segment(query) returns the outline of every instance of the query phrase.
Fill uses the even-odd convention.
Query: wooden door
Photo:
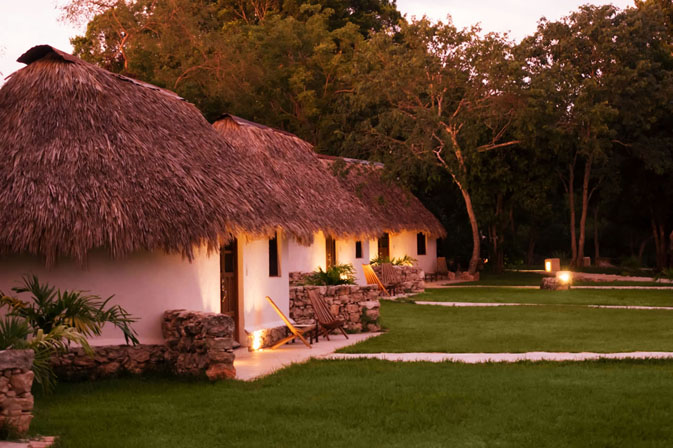
[[[335,240],[331,237],[326,237],[326,268],[328,269],[332,267],[336,264],[336,247]]]
[[[234,337],[238,342],[239,336],[238,290],[238,269],[237,240],[235,239],[227,245],[221,247],[220,252],[221,297],[221,313],[228,315],[233,318],[235,323]]]
[[[378,238],[378,254],[379,258],[386,259],[390,259],[389,242],[389,234],[384,232],[382,236]]]

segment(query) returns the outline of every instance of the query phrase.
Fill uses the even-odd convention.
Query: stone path
[[[415,304],[422,305],[453,307],[490,307],[513,306],[547,306],[551,305],[556,306],[566,306],[594,308],[617,309],[651,310],[661,310],[668,311],[673,310],[673,307],[646,306],[624,305],[595,305],[591,304],[587,305],[581,304],[549,304],[527,303],[511,303],[489,302],[444,302],[422,301],[416,301]]]
[[[239,348],[234,351],[235,355],[234,366],[236,370],[236,379],[250,381],[272,373],[291,364],[305,362],[314,357],[320,357],[333,352],[339,349],[379,335],[381,333],[361,333],[359,334],[349,334],[349,339],[345,339],[343,335],[330,335],[330,342],[321,337],[319,343],[314,343],[310,349],[300,342],[285,345],[275,350],[267,349],[252,352],[245,348]]]
[[[357,354],[335,353],[322,356],[323,359],[341,360],[362,359],[377,359],[398,362],[458,362],[472,364],[495,362],[509,362],[532,361],[536,362],[545,361],[583,361],[603,359],[673,359],[673,352],[640,352],[606,353],[582,352],[575,353],[563,352],[528,352],[524,353],[371,353]]]
[[[41,437],[36,439],[25,441],[0,441],[0,448],[47,448],[51,446],[55,443],[55,437]]]

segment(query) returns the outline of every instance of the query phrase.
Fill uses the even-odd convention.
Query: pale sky
[[[621,8],[632,5],[634,0],[473,0],[397,0],[398,8],[409,17],[414,16],[419,18],[425,15],[434,20],[445,20],[449,13],[458,27],[466,27],[479,22],[485,31],[509,32],[511,37],[518,41],[523,37],[534,32],[539,18],[544,16],[551,20],[557,20],[584,3],[603,4],[611,3]],[[66,0],[0,0],[0,85],[5,77],[23,66],[15,60],[33,45],[48,44],[68,52],[72,50],[69,38],[84,32],[85,25],[77,26],[59,21],[60,11],[56,8]]]

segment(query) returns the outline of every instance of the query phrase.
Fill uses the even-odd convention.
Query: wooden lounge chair
[[[349,339],[344,329],[344,320],[336,317],[332,314],[323,298],[319,294],[316,290],[307,290],[308,297],[313,307],[318,327],[318,332],[323,334],[329,342],[329,332],[335,329],[339,329],[344,336]]]
[[[306,328],[299,329],[295,327],[293,323],[287,318],[270,297],[266,296],[266,299],[271,305],[276,312],[281,318],[289,330],[291,334],[285,338],[279,341],[270,348],[275,349],[285,344],[286,343],[298,338],[309,348],[311,348],[311,344],[305,339],[303,335],[308,332],[315,330],[315,326],[310,326]]]
[[[426,273],[426,278],[429,280],[437,280],[441,277],[444,277],[448,279],[448,268],[447,263],[445,257],[437,257],[437,267],[435,273]]]
[[[390,294],[384,285],[378,277],[374,271],[370,264],[362,264],[363,270],[367,284],[373,285],[377,285],[386,295],[390,296]]]
[[[381,281],[389,291],[390,291],[394,294],[398,286],[401,282],[399,273],[394,267],[391,263],[381,263]]]

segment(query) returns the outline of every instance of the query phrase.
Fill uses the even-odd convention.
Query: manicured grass
[[[473,285],[488,286],[539,286],[544,275],[540,273],[530,272],[508,271],[501,273],[494,273],[485,271],[480,273],[480,280],[473,282],[466,282],[455,284],[456,287]],[[573,283],[578,286],[646,286],[669,287],[673,288],[673,283],[661,283],[653,281],[645,282],[616,281],[612,282],[583,281],[577,281]]]
[[[530,272],[509,271],[501,273],[494,273],[485,271],[480,273],[480,281],[460,283],[459,285],[487,285],[510,286],[539,286],[543,275],[538,273]]]
[[[549,351],[554,352],[582,352],[673,351],[673,311],[653,311],[602,309],[560,305],[465,308],[383,302],[381,312],[382,325],[390,330],[381,336],[341,349],[344,353],[413,352],[441,352],[456,353]]]
[[[316,361],[290,368],[252,384],[230,381],[213,384],[165,379],[123,379],[77,384],[60,384],[55,394],[37,398],[33,432],[62,436],[62,447],[144,447],[408,447],[596,447],[617,446],[640,447],[669,447],[673,436],[673,362],[645,361],[470,365],[361,361]]]
[[[563,304],[630,305],[653,306],[673,306],[673,290],[618,290],[614,289],[588,290],[574,289],[563,291],[554,291],[535,289],[518,289],[493,287],[471,288],[452,287],[448,288],[427,289],[425,293],[414,295],[411,299],[421,301],[491,302],[508,303]]]

